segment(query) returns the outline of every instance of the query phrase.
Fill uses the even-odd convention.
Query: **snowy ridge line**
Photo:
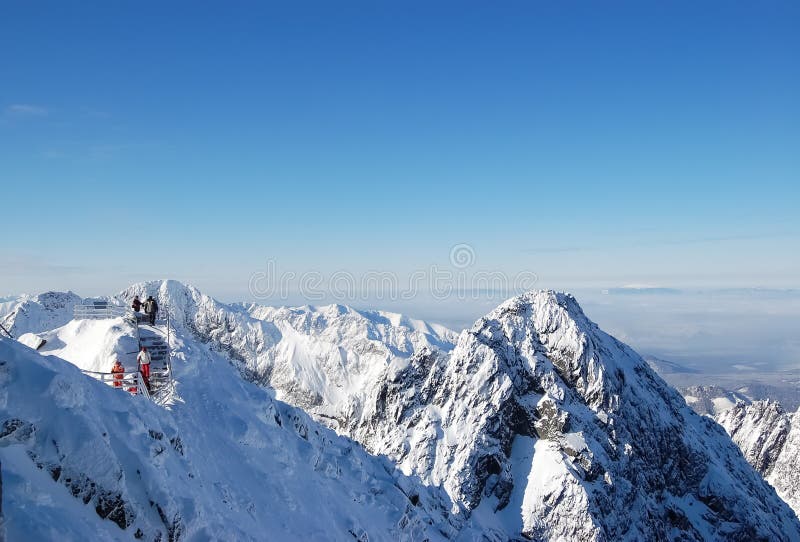
[[[115,296],[120,303],[128,303],[135,296],[154,296],[162,306],[168,304],[175,331],[207,343],[230,358],[245,378],[274,389],[278,398],[302,408],[334,428],[355,411],[360,410],[367,390],[381,379],[389,366],[404,364],[419,348],[427,346],[443,350],[451,350],[458,335],[444,327],[408,318],[402,315],[377,311],[361,311],[341,305],[290,307],[270,307],[254,304],[224,304],[194,288],[175,281],[167,280],[135,284]]]
[[[507,531],[538,540],[800,540],[800,526],[795,515],[743,458],[728,436],[710,419],[698,416],[631,348],[603,332],[585,316],[573,296],[550,291],[534,291],[507,301],[462,333],[451,354],[420,350],[405,367],[390,375],[367,400],[364,417],[348,419],[344,430],[372,451],[393,458],[404,472],[416,473],[428,484],[444,486],[454,500],[481,517],[505,517]],[[520,506],[518,514],[506,513],[508,506]]]
[[[174,280],[134,285],[114,298],[123,305],[135,294],[155,295],[174,322],[175,401],[166,409],[103,390],[125,414],[110,433],[104,417],[91,422],[95,447],[113,434],[109,454],[80,467],[93,481],[117,462],[125,474],[102,485],[132,510],[123,523],[130,534],[141,528],[147,541],[171,533],[181,539],[260,539],[267,528],[279,539],[446,540],[667,540],[800,541],[800,526],[795,515],[744,459],[727,434],[710,419],[698,416],[633,350],[602,331],[587,318],[572,295],[537,290],[506,301],[453,339],[424,324],[405,325],[402,320],[338,305],[294,309],[224,304]],[[76,422],[37,417],[32,397],[49,397],[68,406],[63,415],[105,416],[108,409],[83,396],[98,387],[81,375],[81,383],[19,371],[24,366],[61,361],[46,356],[0,369],[0,388],[0,408],[19,421],[1,443],[26,450],[12,467],[31,480],[29,451],[47,470],[73,443],[52,424]],[[48,341],[44,353],[62,357],[89,371],[102,371],[110,354],[129,352],[137,343],[136,328],[122,318],[78,321],[70,320],[41,334]],[[318,424],[319,419],[358,442],[376,456]],[[59,322],[60,309],[47,313],[47,322]],[[59,450],[53,451],[49,434],[55,435]],[[55,373],[70,373],[59,365]]]
[[[452,504],[443,490],[427,487],[396,470],[386,459],[368,455],[360,446],[315,423],[305,412],[273,399],[269,392],[242,380],[227,360],[199,343],[181,338],[181,355],[191,353],[192,362],[179,364],[181,400],[166,409],[119,394],[83,376],[75,367],[53,356],[44,356],[15,342],[0,338],[0,446],[4,475],[4,527],[8,540],[131,540],[263,540],[266,534],[277,540],[464,541],[484,538],[496,542],[508,539],[501,530],[449,512]]]

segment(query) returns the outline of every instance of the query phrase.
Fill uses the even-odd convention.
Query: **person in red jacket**
[[[118,359],[117,359],[112,367],[111,372],[113,375],[113,387],[117,388],[121,387],[124,374],[124,368]]]

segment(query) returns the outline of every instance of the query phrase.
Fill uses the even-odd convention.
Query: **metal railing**
[[[142,395],[149,399],[150,394],[143,377],[140,372],[136,371],[132,372],[112,373],[89,371],[83,371],[83,373],[98,380],[118,389],[129,392],[135,395]]]
[[[149,334],[155,331],[160,334],[163,330],[149,326],[149,316],[141,312],[134,312],[132,308],[103,301],[89,301],[74,307],[74,319],[101,319],[123,317],[131,323],[135,330],[138,347],[147,346],[152,352],[150,386],[156,397],[163,397],[165,392],[173,386],[172,375],[171,350],[169,344],[171,332],[170,319],[168,307],[164,307],[157,311],[155,322],[166,326],[166,339],[160,338],[156,334],[152,339],[141,334],[139,326],[147,326]],[[84,371],[84,373],[106,383],[151,398],[155,398],[144,384],[143,378],[139,372],[124,372],[122,381],[113,378],[114,374],[100,372]],[[164,344],[152,344],[151,341],[161,342]],[[164,367],[157,367],[161,362]],[[114,385],[119,382],[123,382],[118,386]]]
[[[87,303],[75,305],[73,313],[75,319],[102,319],[122,317],[128,316],[131,311],[127,307],[116,305],[106,302],[89,302]]]
[[[143,325],[151,334],[153,329],[162,334],[162,330],[149,325],[149,316],[142,312],[138,313],[129,309],[129,317],[136,331],[136,337],[139,348],[146,346],[151,354],[151,364],[150,383],[152,392],[151,396],[154,401],[159,402],[168,395],[173,386],[170,340],[171,332],[170,316],[168,306],[163,306],[157,311],[155,321],[156,325],[164,325],[166,329],[166,339],[157,335],[143,336],[140,329]],[[158,341],[164,344],[153,344]],[[162,362],[163,366],[159,367]]]

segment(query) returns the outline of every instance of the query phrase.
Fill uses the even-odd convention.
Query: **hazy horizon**
[[[111,294],[134,282],[157,277],[177,277],[224,301],[258,299],[272,304],[318,302],[326,297],[303,295],[321,280],[344,288],[350,305],[396,311],[462,328],[502,300],[429,295],[440,277],[464,290],[513,292],[533,287],[575,291],[590,317],[644,352],[707,363],[798,363],[796,300],[696,293],[702,289],[800,289],[800,73],[798,67],[800,4],[784,1],[762,4],[681,1],[662,4],[623,1],[593,5],[516,1],[499,5],[471,2],[345,3],[164,4],[85,2],[5,3],[0,20],[0,172],[5,230],[0,239],[0,294],[71,289],[83,295]],[[671,296],[614,296],[601,293],[628,285],[696,292]],[[370,292],[387,281],[409,295],[381,298]]]
[[[800,370],[800,339],[796,334],[800,321],[800,289],[711,288],[677,289],[651,288],[636,285],[628,288],[598,289],[594,288],[562,289],[575,296],[586,314],[605,331],[633,347],[644,356],[651,355],[679,363],[705,373],[726,372],[733,376],[739,374],[751,377],[757,372]],[[453,292],[448,296],[435,295],[429,291],[420,291],[410,298],[402,299],[403,292],[391,299],[387,292],[343,299],[340,292],[325,291],[323,298],[309,299],[296,292],[285,297],[261,298],[248,294],[241,297],[228,297],[192,284],[203,292],[225,303],[252,302],[272,306],[288,306],[342,304],[361,310],[380,310],[401,313],[409,317],[443,325],[457,331],[467,329],[476,321],[508,298],[523,292],[471,291]],[[83,298],[115,295],[132,284],[126,283],[109,292],[72,290]],[[54,289],[44,288],[35,294]],[[0,296],[0,303],[7,298]]]

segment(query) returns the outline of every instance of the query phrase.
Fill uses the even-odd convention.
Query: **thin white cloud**
[[[40,117],[48,115],[48,111],[45,107],[29,104],[13,104],[8,106],[7,106],[5,110],[8,115],[19,116],[33,116]]]

